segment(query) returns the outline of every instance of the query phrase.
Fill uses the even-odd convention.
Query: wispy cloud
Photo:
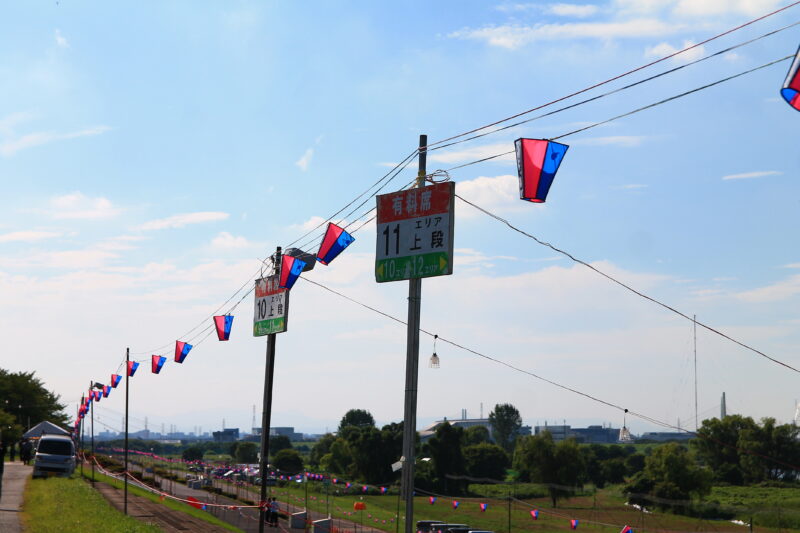
[[[750,179],[759,178],[769,176],[778,175],[782,175],[783,173],[779,171],[756,171],[752,172],[726,175],[722,177],[722,180],[727,180]]]
[[[684,40],[682,46],[676,47],[666,42],[662,42],[656,45],[646,48],[645,52],[645,56],[649,58],[662,58],[673,54],[679,51],[695,45],[694,41],[688,40]],[[678,63],[687,63],[705,56],[705,48],[701,45],[690,49],[671,58],[671,61]]]
[[[531,26],[513,25],[490,26],[477,29],[466,28],[451,33],[447,36],[451,38],[484,41],[489,45],[510,49],[516,49],[536,41],[587,39],[605,39],[655,37],[675,34],[683,29],[680,25],[667,23],[657,19],[644,18],[622,21],[551,24],[542,24]]]
[[[492,144],[476,146],[460,150],[452,150],[441,152],[433,152],[428,155],[428,160],[438,162],[451,164],[468,162],[493,156],[500,154],[506,155],[491,160],[497,162],[515,162],[515,156],[513,152],[509,150],[509,146],[514,146],[507,143]],[[512,153],[504,154],[508,152]]]
[[[757,303],[772,302],[786,300],[800,294],[800,274],[795,274],[788,278],[767,286],[740,293],[736,296],[745,301]]]
[[[246,248],[252,245],[244,236],[235,236],[227,232],[221,232],[211,240],[211,245],[216,248],[229,249],[237,249]]]
[[[160,219],[149,221],[141,225],[138,229],[143,230],[156,230],[165,229],[182,228],[188,225],[215,221],[224,220],[229,217],[229,213],[219,212],[194,212],[175,215]]]
[[[55,40],[58,47],[65,48],[69,48],[69,44],[67,40],[61,33],[60,29],[56,29],[55,32]]]
[[[18,231],[2,234],[0,234],[0,243],[11,242],[32,242],[59,237],[63,234],[63,233],[43,231]]]
[[[97,219],[110,218],[116,216],[122,212],[121,208],[115,207],[111,201],[103,197],[90,198],[78,191],[72,193],[51,198],[47,212],[52,218],[59,219]]]
[[[648,185],[646,184],[626,184],[619,186],[615,187],[615,189],[624,190],[640,190],[648,187]]]
[[[314,148],[308,148],[303,155],[299,160],[295,162],[295,165],[299,167],[303,172],[307,171],[309,165],[313,156],[314,152]]]
[[[497,10],[503,12],[520,12],[535,11],[557,16],[583,18],[596,14],[599,10],[598,6],[590,4],[583,5],[566,3],[541,4],[537,3],[513,3],[511,4],[503,4],[496,7]]]
[[[783,264],[783,268],[798,269],[800,269],[800,263],[792,263],[784,265]]]
[[[605,136],[582,139],[574,141],[572,144],[579,144],[601,146],[606,146],[635,147],[640,146],[647,137],[645,136],[627,136],[621,135],[619,136]]]
[[[99,135],[110,130],[108,126],[101,125],[68,133],[40,132],[31,133],[23,135],[11,140],[0,143],[0,155],[7,157],[11,156],[21,150],[47,144],[52,142]]]

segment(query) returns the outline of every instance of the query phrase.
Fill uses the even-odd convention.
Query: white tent
[[[34,438],[39,438],[44,434],[70,436],[69,432],[48,421],[43,421],[32,428],[23,434],[23,438],[29,439]]]

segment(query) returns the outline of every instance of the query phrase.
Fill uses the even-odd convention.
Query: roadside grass
[[[162,529],[154,525],[141,522],[134,518],[126,516],[115,509],[98,493],[77,477],[67,478],[31,479],[26,488],[22,513],[22,520],[26,531],[41,533],[84,533],[88,531],[102,531],[106,533],[162,533]]]
[[[753,523],[757,525],[780,528],[800,529],[800,488],[792,487],[744,486],[720,486],[713,488],[708,500],[718,504],[725,509],[733,512],[738,519],[749,523],[752,516]]]
[[[163,505],[167,507],[201,519],[211,524],[216,525],[236,533],[243,533],[242,530],[227,523],[202,510],[193,507],[185,503],[166,498],[162,501],[160,497],[148,491],[129,483],[128,488],[129,493],[146,498],[152,501]],[[105,483],[119,490],[123,490],[123,482],[109,476],[96,472],[94,477],[97,481]],[[83,477],[90,478],[91,474],[85,471]]]

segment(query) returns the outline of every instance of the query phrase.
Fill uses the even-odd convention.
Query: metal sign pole
[[[130,375],[128,367],[129,367],[130,358],[129,348],[126,348],[126,357],[125,374],[126,378],[125,383],[125,388],[126,392],[125,397],[125,419],[124,460],[124,514],[127,515],[128,511],[128,449],[129,429],[128,425],[129,403],[129,389]]]
[[[415,447],[418,373],[419,353],[419,337],[421,302],[421,278],[411,278],[409,282],[407,340],[406,381],[405,395],[403,449],[402,491],[406,501],[405,512],[405,533],[412,533],[416,531],[413,517],[414,495]],[[426,172],[426,157],[427,135],[419,135],[419,145],[417,187],[424,187]]]
[[[269,440],[269,431],[271,419],[275,351],[276,333],[268,334],[267,342],[266,363],[264,393],[262,409],[262,424],[260,468],[261,481],[260,494],[259,533],[264,533],[264,524],[266,515],[267,479]],[[281,247],[277,247],[275,255],[275,268],[276,274],[279,278],[282,258]]]

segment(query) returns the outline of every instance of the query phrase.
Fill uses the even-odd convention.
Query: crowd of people
[[[10,461],[15,461],[18,453],[21,461],[27,466],[33,458],[35,451],[34,443],[28,439],[21,439],[16,443],[4,444],[4,453],[0,457],[4,456],[7,452]]]

